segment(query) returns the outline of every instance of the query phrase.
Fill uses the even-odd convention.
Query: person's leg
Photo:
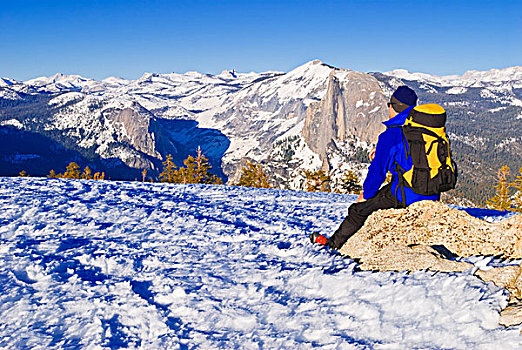
[[[352,204],[348,210],[348,216],[343,221],[339,227],[332,236],[328,239],[327,243],[331,248],[340,249],[345,242],[362,227],[368,216],[376,210],[403,207],[403,204],[395,199],[391,191],[391,186],[387,185],[379,190],[375,196],[363,202]]]

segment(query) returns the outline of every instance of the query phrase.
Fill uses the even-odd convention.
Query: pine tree
[[[47,176],[47,178],[57,178],[80,179],[86,179],[103,180],[105,177],[105,173],[95,172],[97,173],[92,174],[92,170],[87,166],[84,168],[83,172],[80,171],[80,167],[76,162],[72,162],[66,167],[66,171],[62,174],[61,173],[57,174],[53,168]]]
[[[348,170],[343,176],[340,183],[340,186],[342,193],[352,194],[353,193],[357,193],[357,194],[362,190],[362,186],[359,183],[359,179],[355,171],[351,170]]]
[[[304,174],[306,178],[306,191],[313,192],[321,191],[322,192],[330,192],[330,187],[331,177],[323,170],[318,170],[314,172],[305,169]]]
[[[209,171],[212,167],[209,163],[207,158],[205,157],[200,148],[198,148],[196,159],[190,155],[183,161],[184,167],[177,169],[172,160],[172,156],[169,154],[166,161],[162,163],[164,166],[163,171],[160,175],[160,180],[163,182],[178,183],[191,183],[214,184],[222,184],[222,179],[210,173]]]
[[[51,169],[50,173],[48,173],[50,174],[46,176],[49,178],[58,178],[59,176],[59,174],[56,174],[54,170],[55,169]]]
[[[495,186],[496,190],[496,195],[487,201],[487,206],[490,208],[500,210],[510,210],[510,192],[509,185],[507,179],[510,173],[510,169],[506,164],[499,169],[497,173],[496,184]]]
[[[87,166],[86,166],[81,176],[82,179],[93,179],[93,177],[91,169]]]
[[[238,182],[233,185],[238,186],[261,188],[271,188],[271,187],[268,181],[268,176],[264,172],[261,165],[247,160],[247,164],[241,170],[241,174],[240,178]]]
[[[81,178],[80,167],[77,163],[73,162],[72,162],[66,167],[66,171],[63,175],[64,178],[73,179],[79,179]]]
[[[29,177],[29,176],[26,172],[25,170],[22,170],[19,174],[20,177]]]
[[[195,165],[194,172],[194,176],[196,183],[210,183],[208,178],[212,176],[209,171],[213,167],[209,163],[207,158],[203,154],[199,146],[197,152],[197,156],[194,160]]]
[[[196,168],[197,166],[195,158],[190,155],[183,161],[184,166],[186,167],[180,169],[181,178],[183,183],[199,183],[196,181],[200,179],[196,176]]]
[[[202,152],[199,146],[197,152],[196,158],[189,155],[184,162],[185,168],[181,168],[182,178],[184,183],[190,183],[213,184],[222,184],[222,179],[210,173],[211,166],[208,160]]]
[[[515,192],[515,193],[513,197],[512,204],[513,208],[518,212],[522,213],[522,166],[519,170],[519,173],[516,178],[514,182],[509,185],[514,188]]]
[[[145,182],[147,173],[147,169],[143,169],[142,173],[141,171],[142,177],[142,182]]]
[[[173,163],[171,154],[167,155],[166,160],[162,163],[163,165],[163,170],[160,174],[159,177],[161,182],[167,182],[171,183],[178,182],[177,179],[177,170],[176,172],[177,167]]]
[[[221,184],[223,183],[221,178],[217,176],[210,173],[211,166],[208,160],[204,155],[198,146],[197,155],[194,161],[196,165],[194,172],[194,176],[197,183],[212,184]]]

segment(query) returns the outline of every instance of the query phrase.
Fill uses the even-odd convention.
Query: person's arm
[[[370,165],[367,176],[363,184],[363,199],[367,200],[375,195],[386,178],[386,173],[387,175],[390,155],[390,149],[392,145],[390,138],[391,134],[388,129],[386,131],[380,134],[375,151],[375,155]]]

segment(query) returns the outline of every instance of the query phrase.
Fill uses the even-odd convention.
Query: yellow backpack
[[[457,181],[458,172],[456,164],[451,158],[449,143],[445,130],[446,112],[439,104],[426,104],[414,107],[410,112],[402,128],[405,142],[406,156],[412,159],[413,166],[410,170],[399,169],[399,180],[401,184],[412,189],[415,193],[423,195],[432,195],[454,189]]]

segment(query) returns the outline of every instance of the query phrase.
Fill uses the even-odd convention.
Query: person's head
[[[396,90],[391,97],[387,105],[388,105],[389,114],[390,118],[394,117],[396,115],[411,106],[416,105],[417,101],[417,95],[413,90],[406,86],[399,86]]]

